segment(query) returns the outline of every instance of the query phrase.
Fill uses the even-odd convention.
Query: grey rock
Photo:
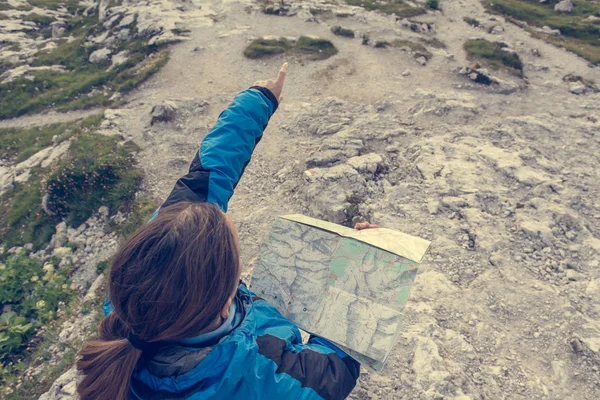
[[[569,0],[562,0],[562,1],[555,5],[554,10],[557,12],[565,13],[573,11],[574,8],[574,4]]]
[[[582,279],[583,277],[584,276],[580,273],[572,269],[568,269],[567,271],[566,269],[566,276],[569,281],[577,281]]]
[[[129,29],[122,29],[117,33],[116,38],[122,41],[126,41],[130,39],[130,33]]]
[[[420,65],[425,66],[427,63],[427,58],[423,56],[419,57],[417,57],[416,60]]]
[[[109,29],[111,29],[116,23],[122,15],[118,13],[112,16],[107,20],[103,23],[104,28]]]
[[[91,53],[89,57],[89,61],[94,64],[100,65],[109,63],[111,58],[112,52],[110,49],[104,48],[95,51]]]
[[[346,159],[345,155],[341,151],[337,150],[325,150],[327,151],[322,151],[315,154],[306,159],[306,168],[325,167],[329,167],[334,165]]]
[[[55,21],[50,24],[52,31],[52,38],[55,39],[61,38],[63,37],[67,27],[67,25],[65,21]]]
[[[500,34],[504,32],[504,28],[500,25],[495,25],[490,31],[491,34],[495,34],[496,35]]]
[[[172,102],[166,101],[162,104],[156,105],[152,108],[151,115],[151,126],[158,122],[170,122],[175,119],[178,108],[176,104]]]
[[[103,218],[107,218],[109,215],[109,208],[106,206],[102,206],[98,209],[98,212]]]
[[[371,153],[361,156],[353,157],[347,160],[347,163],[356,170],[362,173],[366,173],[372,175],[376,172],[379,167],[383,164],[383,160],[381,156],[375,153]]]
[[[58,378],[52,385],[48,391],[40,396],[38,400],[73,400],[77,399],[76,386],[79,378],[75,367],[73,367]]]
[[[587,87],[585,84],[580,81],[575,81],[577,82],[570,82],[569,85],[569,91],[574,94],[578,95],[585,94],[587,91]]]
[[[112,67],[117,66],[127,62],[129,54],[129,51],[125,50],[123,50],[112,57]]]
[[[127,15],[118,23],[118,27],[122,28],[130,26],[135,20],[135,15]]]
[[[57,257],[61,259],[66,259],[66,258],[71,256],[72,252],[71,248],[65,247],[59,247],[54,249],[52,254]]]

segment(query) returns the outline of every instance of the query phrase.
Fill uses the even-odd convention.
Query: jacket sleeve
[[[277,384],[279,393],[285,394],[312,389],[321,399],[330,400],[344,399],[351,393],[355,386],[360,373],[360,364],[346,353],[325,339],[313,336],[307,344],[297,344],[293,345],[287,344],[285,340],[273,335],[266,334],[257,338],[258,353],[274,362],[276,367],[274,380]],[[284,375],[287,379],[282,378]]]
[[[221,113],[216,124],[203,140],[199,150],[193,159],[188,173],[177,181],[174,188],[161,208],[181,201],[202,202],[214,202],[226,213],[228,202],[248,163],[255,147],[260,140],[270,118],[277,108],[277,100],[268,89],[260,87],[253,87],[240,93],[229,107]]]

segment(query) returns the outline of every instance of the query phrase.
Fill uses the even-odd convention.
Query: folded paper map
[[[330,340],[350,351],[354,357],[378,370],[382,368],[400,332],[401,311],[406,303],[417,272],[417,268],[429,246],[428,241],[385,228],[357,230],[300,215],[286,215],[276,220],[254,268],[251,284],[251,290],[274,305],[281,313],[303,330]]]

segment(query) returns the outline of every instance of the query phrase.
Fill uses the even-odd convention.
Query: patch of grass
[[[391,44],[390,42],[383,40],[378,40],[374,43],[374,47],[377,48],[386,48],[390,46]]]
[[[42,70],[32,72],[9,83],[0,85],[0,119],[16,117],[50,108],[55,108],[62,111],[66,110],[81,109],[97,106],[107,106],[113,103],[110,99],[115,92],[126,92],[136,87],[168,62],[168,53],[163,49],[148,45],[147,40],[139,38],[134,41],[121,43],[113,51],[117,52],[126,49],[130,52],[129,61],[109,71],[105,66],[95,65],[89,62],[89,55],[97,48],[84,46],[85,38],[89,34],[99,35],[104,29],[98,21],[98,15],[83,16],[79,0],[34,0],[29,3],[35,6],[48,9],[66,8],[75,16],[66,22],[66,34],[76,39],[71,41],[64,40],[57,42],[57,47],[50,51],[40,51],[30,65],[35,66],[63,66],[66,71]],[[42,28],[33,35],[51,36],[51,29],[49,25],[53,18],[33,13],[24,18],[37,23]],[[7,66],[0,65],[0,73],[7,69]]]
[[[405,47],[410,49],[410,51],[414,53],[415,58],[420,57],[425,57],[428,61],[434,56],[427,49],[424,45],[407,40],[401,39],[397,39],[392,42],[392,46],[397,48],[401,48]]]
[[[355,34],[353,30],[341,27],[342,26],[335,26],[331,28],[332,33],[336,35],[345,37],[350,38],[354,38]]]
[[[60,110],[70,110],[109,105],[111,95],[117,91],[126,92],[132,90],[167,63],[168,57],[166,50],[157,51],[149,47],[141,40],[127,45],[132,53],[129,61],[110,71],[88,62],[90,50],[83,47],[83,38],[70,43],[63,41],[51,52],[39,54],[32,66],[44,66],[59,65],[64,66],[68,73],[48,70],[31,72],[32,79],[22,77],[12,82],[0,86],[0,119],[10,118],[33,112],[37,112],[49,107],[56,107]],[[91,96],[87,95],[95,89],[101,89],[103,93],[96,93]]]
[[[11,311],[2,314],[0,318],[0,369],[1,375],[13,372],[11,367],[16,364],[26,353],[26,347],[35,330],[55,318],[59,303],[67,303],[72,296],[69,278],[70,268],[66,266],[59,269],[58,262],[44,264],[40,261],[24,254],[16,254],[8,257],[0,267],[0,304],[11,304]]]
[[[7,50],[15,52],[17,52],[21,50],[21,47],[19,43],[12,43],[11,45],[7,47]]]
[[[6,247],[11,247],[33,242],[35,248],[42,248],[48,243],[55,230],[54,228],[60,221],[59,219],[44,213],[41,208],[43,193],[42,176],[40,171],[33,171],[32,175],[26,183],[17,184],[0,198],[0,239]]]
[[[31,11],[32,9],[32,7],[28,6],[20,6],[14,7],[7,3],[8,2],[2,2],[4,3],[0,3],[0,11],[8,11],[12,10],[21,11],[27,12],[25,11]]]
[[[396,15],[401,18],[409,18],[426,13],[425,9],[421,7],[413,7],[400,0],[346,0],[346,3],[350,5],[362,7],[370,11],[379,11],[386,14]]]
[[[338,52],[333,43],[328,40],[311,38],[305,36],[301,36],[298,40],[295,47],[295,52],[305,55],[308,59],[315,60],[323,60],[328,58],[334,55]]]
[[[48,177],[46,187],[48,209],[53,213],[67,220],[69,225],[78,226],[100,207],[104,205],[114,212],[123,205],[132,201],[141,184],[142,172],[136,168],[134,159],[122,146],[118,146],[116,138],[94,134],[82,134],[73,141],[69,150],[70,157],[60,164]]]
[[[0,129],[0,159],[8,160],[13,163],[18,163],[25,160],[39,151],[51,145],[53,136],[57,136],[57,141],[61,142],[82,131],[98,125],[102,117],[102,113],[86,119],[77,124],[69,123],[63,123],[25,129]]]
[[[65,219],[73,226],[79,225],[102,205],[106,205],[113,212],[127,206],[133,199],[141,184],[142,172],[136,167],[132,155],[118,143],[118,139],[90,133],[89,129],[101,120],[97,117],[90,117],[71,128],[71,133],[65,131],[57,133],[63,137],[71,135],[73,141],[68,153],[52,171],[33,170],[30,179],[25,183],[18,183],[0,198],[0,241],[9,247],[33,243],[35,248],[42,248],[48,243],[57,224]],[[54,214],[48,215],[42,208],[42,198],[46,195],[47,208]],[[34,141],[32,147],[40,145]],[[56,127],[53,134],[60,130]]]
[[[292,43],[288,40],[284,38],[276,39],[265,39],[261,38],[253,41],[244,51],[244,56],[251,59],[255,59],[262,58],[284,53],[289,50],[293,47]]]
[[[487,75],[483,73],[478,71],[474,71],[474,72],[476,75],[474,82],[486,85],[488,85],[488,86],[494,83],[494,81]]]
[[[534,35],[543,38],[549,42],[567,49],[589,60],[593,64],[600,64],[600,25],[586,19],[590,15],[600,16],[600,3],[594,1],[580,0],[573,0],[575,7],[571,13],[558,13],[554,11],[554,2],[542,4],[535,0],[485,0],[484,4],[488,11],[505,16],[516,22],[522,21],[534,27],[548,26],[553,29],[558,29],[563,37],[558,37],[541,33],[534,30],[530,30]]]
[[[54,20],[55,19],[49,16],[41,15],[35,13],[24,15],[21,20],[33,22],[42,27],[48,27]]]
[[[273,39],[266,39],[262,38],[254,40],[244,51],[245,56],[252,59],[257,59],[280,54],[298,55],[311,60],[321,60],[326,59],[336,54],[337,50],[333,44],[329,41],[324,39],[318,39],[302,36],[296,41],[291,41],[285,38]]]
[[[431,47],[441,49],[446,49],[447,47],[445,43],[436,38],[420,38],[419,40],[424,44]]]
[[[439,10],[439,0],[427,0],[426,5],[429,8],[435,10]]]
[[[468,17],[464,17],[463,20],[468,24],[474,27],[478,27],[482,24],[476,19]]]
[[[497,42],[492,42],[482,39],[468,40],[464,45],[464,48],[470,58],[482,60],[491,66],[503,68],[521,73],[523,69],[523,65],[518,55],[504,50],[507,46],[503,43]]]
[[[108,267],[109,267],[110,263],[108,260],[104,260],[106,261],[99,262],[96,267],[96,272],[99,274],[103,273]]]
[[[66,8],[69,13],[72,14],[80,13],[85,10],[86,5],[80,5],[78,0],[28,0],[29,4],[32,6],[44,9],[57,10],[61,8]]]

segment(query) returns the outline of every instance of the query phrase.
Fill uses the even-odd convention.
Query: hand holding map
[[[289,215],[277,219],[254,269],[251,290],[270,302],[286,317],[306,331],[330,340],[350,350],[355,357],[377,369],[381,369],[400,332],[401,312],[406,302],[417,272],[417,267],[429,245],[428,241],[385,228],[357,230],[299,215]]]

